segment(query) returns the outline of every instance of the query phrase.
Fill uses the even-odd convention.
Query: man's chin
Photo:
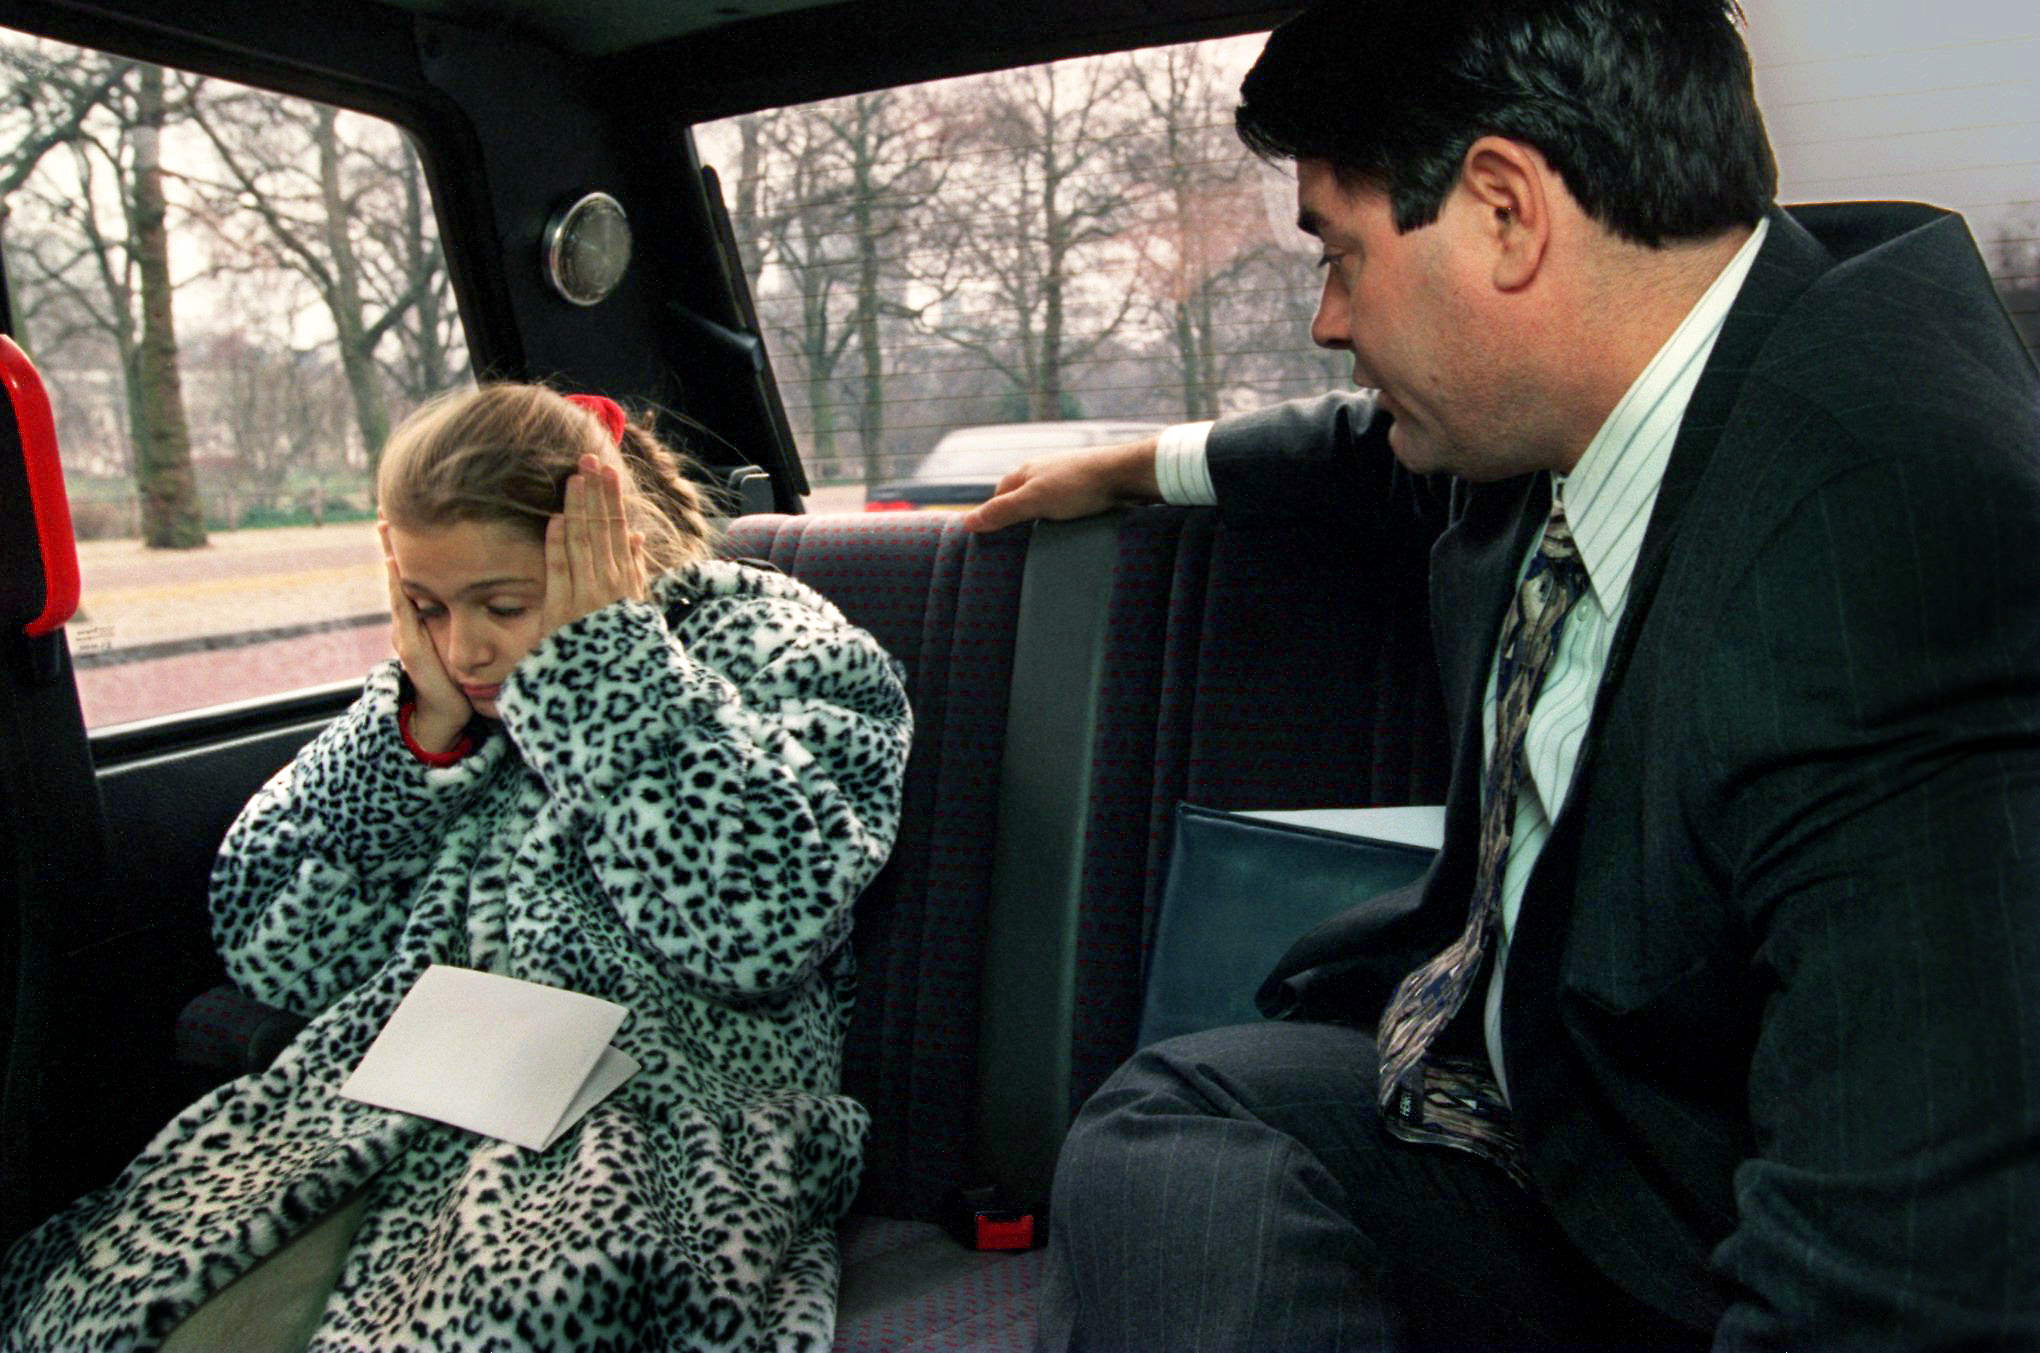
[[[1386,438],[1392,453],[1401,464],[1412,472],[1421,475],[1430,474],[1439,468],[1432,450],[1420,436],[1416,436],[1402,419],[1394,418],[1388,425]]]
[[[1389,446],[1397,461],[1414,474],[1422,476],[1446,473],[1474,482],[1488,482],[1510,477],[1525,472],[1475,455],[1470,455],[1450,444],[1443,445],[1420,429],[1413,429],[1400,420],[1389,424],[1386,435]]]

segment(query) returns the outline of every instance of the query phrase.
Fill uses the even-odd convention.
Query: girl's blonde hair
[[[465,521],[504,521],[528,529],[534,539],[542,540],[548,520],[563,509],[565,484],[586,453],[623,470],[624,507],[629,528],[644,535],[647,564],[655,574],[708,556],[714,545],[700,490],[684,475],[682,458],[659,441],[646,422],[631,416],[619,445],[598,417],[545,386],[500,382],[444,395],[417,409],[394,430],[384,447],[377,474],[377,499],[382,517],[406,529],[428,529]]]

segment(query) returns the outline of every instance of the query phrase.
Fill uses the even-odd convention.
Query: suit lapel
[[[1651,516],[1566,799],[1526,887],[1512,941],[1504,1026],[1525,1033],[1542,1026],[1556,992],[1572,897],[1570,860],[1580,845],[1582,803],[1609,727],[1609,707],[1618,694],[1696,489],[1705,478],[1752,367],[1782,316],[1833,261],[1825,249],[1784,211],[1772,209],[1770,232],[1725,322],[1682,421]]]
[[[1663,575],[1670,550],[1694,491],[1706,472],[1753,363],[1785,311],[1833,261],[1824,249],[1785,212],[1774,207],[1769,214],[1770,231],[1726,320],[1681,423],[1638,558],[1625,611],[1612,642],[1609,660],[1597,697],[1595,714],[1574,778],[1585,772],[1593,749],[1592,729],[1601,725],[1602,706],[1626,669],[1640,626]]]

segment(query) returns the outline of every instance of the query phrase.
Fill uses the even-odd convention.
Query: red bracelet
[[[418,761],[429,767],[442,768],[457,764],[473,750],[473,739],[464,731],[446,751],[437,753],[427,751],[416,742],[411,731],[411,721],[416,702],[407,702],[400,705],[397,718],[400,733],[406,746]]]

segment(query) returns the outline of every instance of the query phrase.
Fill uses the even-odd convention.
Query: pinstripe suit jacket
[[[1772,230],[1726,324],[1680,430],[1569,797],[1527,887],[1513,945],[1503,1024],[1514,1108],[1540,1195],[1586,1254],[1633,1294],[1733,1347],[2040,1347],[2040,386],[1959,217],[1909,205],[1838,205],[1774,213]],[[1394,981],[1463,926],[1476,849],[1483,684],[1515,571],[1547,509],[1545,475],[1481,486],[1413,480],[1340,396],[1220,423],[1209,449],[1222,509],[1237,519],[1292,517],[1326,501],[1437,511],[1430,585],[1434,635],[1456,745],[1445,849],[1426,881],[1355,907],[1298,941],[1261,993],[1269,1013],[1372,1025]]]

